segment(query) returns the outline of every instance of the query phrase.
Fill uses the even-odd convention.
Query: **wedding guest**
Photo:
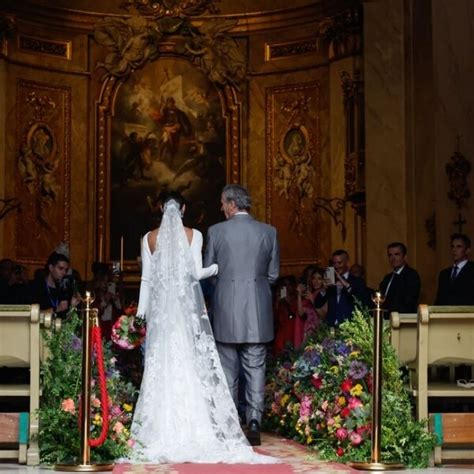
[[[364,298],[365,284],[362,278],[350,275],[349,268],[349,256],[347,250],[340,249],[333,252],[331,260],[335,273],[335,283],[327,282],[328,287],[325,295],[326,303],[322,297],[315,305],[318,308],[322,308],[327,303],[327,312],[326,323],[332,327],[336,327],[346,320],[351,318],[354,308],[356,299],[361,300]]]
[[[41,309],[51,311],[59,316],[65,317],[69,309],[78,305],[80,301],[80,297],[74,293],[70,281],[66,276],[69,269],[69,261],[68,257],[55,251],[49,257],[46,264],[45,272],[32,282],[32,286],[31,299],[30,303],[38,303]]]
[[[421,282],[418,272],[407,264],[407,247],[402,242],[392,242],[387,247],[387,257],[393,270],[384,277],[379,286],[381,292],[385,299],[381,307],[386,310],[384,316],[385,320],[390,318],[390,313],[395,311],[401,313],[417,313],[418,301],[420,292]]]
[[[99,317],[103,340],[110,340],[111,336],[112,326],[121,314],[122,306],[119,293],[117,291],[115,282],[112,281],[109,271],[105,272],[102,269],[97,271],[93,282],[93,288],[95,299],[92,306],[99,309]]]
[[[471,246],[470,238],[466,234],[456,233],[451,236],[451,252],[453,260],[453,265],[441,271],[439,275],[437,294],[435,302],[436,305],[474,305],[474,262],[470,261],[469,257]]]
[[[295,327],[294,344],[296,349],[300,348],[302,344],[310,335],[316,331],[320,324],[321,317],[325,317],[326,307],[316,309],[315,303],[321,291],[325,289],[324,279],[323,281],[324,270],[312,266],[309,272],[309,278],[305,278],[305,272],[304,272],[302,281],[307,283],[300,283],[297,287],[297,316],[295,322]]]
[[[9,294],[7,300],[8,304],[28,304],[31,298],[31,289],[30,284],[28,278],[27,268],[22,265],[15,265],[9,284]]]
[[[295,321],[297,313],[296,278],[293,276],[286,276],[278,279],[276,286],[275,304],[274,308],[275,326],[275,330],[276,334],[274,342],[274,350],[275,354],[279,354],[283,352],[288,344],[294,346],[295,328]]]

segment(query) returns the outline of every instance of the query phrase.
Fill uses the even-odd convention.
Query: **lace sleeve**
[[[148,306],[150,287],[151,259],[151,255],[149,250],[148,241],[148,234],[146,234],[142,240],[141,258],[142,264],[142,272],[140,289],[138,309],[137,310],[137,315],[144,316],[146,315],[146,310]]]
[[[200,280],[208,278],[217,275],[218,271],[218,266],[214,263],[209,266],[203,268],[202,257],[202,251],[203,239],[202,234],[198,231],[194,229],[193,232],[192,253],[196,269],[197,278]]]

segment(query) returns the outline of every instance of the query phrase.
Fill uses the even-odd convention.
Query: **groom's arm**
[[[275,283],[279,275],[280,263],[280,257],[279,244],[276,229],[272,227],[273,231],[273,242],[271,254],[271,257],[268,268],[268,279],[270,284]]]
[[[215,263],[217,263],[216,260],[215,250],[214,245],[214,234],[213,229],[211,226],[208,230],[207,237],[207,241],[205,250],[204,261],[204,267],[208,267]]]

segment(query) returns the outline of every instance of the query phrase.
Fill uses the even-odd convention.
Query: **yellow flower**
[[[281,407],[284,407],[287,403],[290,397],[288,394],[286,394],[281,398],[280,403]]]
[[[350,393],[353,396],[359,396],[362,394],[363,390],[363,389],[362,385],[358,384],[355,385],[355,386],[351,388]]]
[[[124,410],[128,412],[131,412],[133,408],[133,405],[125,403],[123,405]]]
[[[349,355],[349,357],[353,358],[357,357],[360,353],[360,351],[352,351]]]
[[[337,366],[334,366],[330,367],[330,369],[333,373],[337,375],[339,372],[339,367]]]
[[[338,405],[341,406],[345,406],[346,404],[346,398],[344,396],[340,396],[338,399]]]
[[[293,414],[295,414],[295,415],[299,413],[300,409],[300,403],[295,403],[293,407],[293,411],[292,409]]]
[[[308,445],[312,443],[313,439],[311,436],[308,436],[306,442]]]

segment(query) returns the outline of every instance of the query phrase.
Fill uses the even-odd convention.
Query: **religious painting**
[[[110,255],[112,260],[118,260],[120,253],[120,240],[123,235],[125,260],[135,260],[140,252],[140,238],[148,231],[157,226],[160,213],[157,197],[163,191],[180,191],[188,203],[185,218],[185,224],[199,229],[204,232],[211,225],[222,220],[219,201],[221,191],[226,179],[226,126],[218,90],[200,71],[187,61],[173,58],[163,58],[141,70],[135,71],[118,90],[112,120],[110,184]]]

